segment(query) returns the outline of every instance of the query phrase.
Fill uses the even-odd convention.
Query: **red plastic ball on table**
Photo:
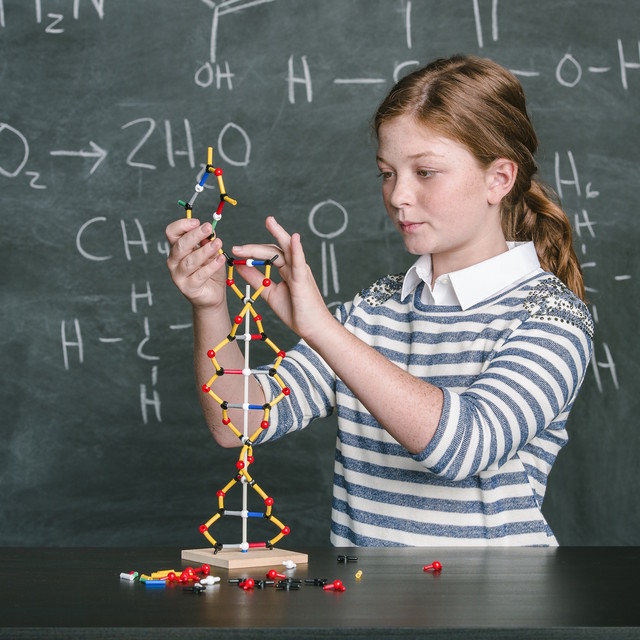
[[[433,570],[434,572],[438,572],[442,570],[442,566],[440,562],[439,561],[435,561],[431,564],[423,567],[423,571],[428,571]]]
[[[325,585],[324,584],[323,590],[345,591],[346,590],[341,580],[337,579],[332,583]]]

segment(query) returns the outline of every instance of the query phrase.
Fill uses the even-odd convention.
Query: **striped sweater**
[[[422,283],[403,301],[400,294],[404,276],[387,276],[338,309],[337,318],[347,329],[390,359],[400,368],[444,390],[444,408],[435,436],[427,447],[417,455],[410,454],[381,427],[315,351],[302,342],[289,352],[278,370],[291,390],[288,401],[279,402],[272,413],[272,425],[264,434],[265,441],[305,427],[314,419],[337,411],[338,430],[335,457],[331,541],[336,546],[557,545],[556,539],[541,512],[548,474],[561,447],[567,442],[566,421],[591,357],[593,326],[587,307],[554,276],[539,270],[534,276],[464,311],[460,307],[427,305],[421,301]],[[260,375],[268,398],[277,391]]]

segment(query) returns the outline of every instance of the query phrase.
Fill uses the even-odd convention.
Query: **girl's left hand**
[[[265,260],[272,259],[275,254],[279,255],[273,264],[278,270],[282,281],[278,283],[273,282],[262,292],[262,297],[284,323],[300,337],[312,344],[324,334],[328,321],[336,322],[326,306],[311,271],[306,261],[299,234],[295,233],[291,235],[272,217],[267,217],[265,226],[275,239],[276,245],[266,245],[250,244],[233,247],[232,251],[235,256],[244,259],[251,258]],[[241,265],[236,265],[237,272],[255,289],[262,285],[263,275],[255,269]]]

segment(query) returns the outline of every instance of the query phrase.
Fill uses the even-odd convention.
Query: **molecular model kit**
[[[242,446],[236,464],[236,474],[223,488],[217,491],[218,510],[200,527],[200,531],[212,546],[205,549],[182,550],[182,559],[230,568],[238,568],[267,565],[280,560],[292,560],[298,563],[306,563],[308,559],[306,554],[275,549],[275,545],[290,532],[289,527],[282,523],[273,513],[274,500],[263,489],[250,474],[249,467],[254,462],[253,445],[261,432],[269,426],[270,412],[275,405],[289,395],[289,389],[278,374],[278,368],[286,355],[267,336],[262,323],[262,318],[253,307],[266,287],[270,286],[271,269],[277,255],[269,260],[237,260],[225,253],[227,264],[227,285],[242,302],[242,310],[234,317],[232,329],[227,337],[208,351],[207,356],[211,361],[214,371],[210,379],[202,385],[202,391],[222,408],[223,422],[238,438]],[[222,169],[213,165],[213,148],[208,146],[205,172],[189,201],[178,200],[178,204],[186,210],[186,216],[190,219],[196,197],[203,192],[208,177],[213,173],[217,178],[221,198],[213,216],[211,241],[216,237],[215,228],[220,221],[225,204],[237,205],[237,201],[226,194]],[[249,378],[253,375],[269,375],[280,387],[279,394],[261,406],[248,403]],[[221,543],[211,535],[211,527],[226,515],[241,518],[242,541],[235,543]],[[244,377],[244,396],[241,402],[224,399],[215,393],[215,383],[222,375],[238,375]],[[260,287],[252,294],[248,284],[243,293],[234,281],[234,267],[240,264],[255,268],[264,267],[264,278]],[[215,356],[234,340],[244,341],[244,369],[222,369]],[[252,369],[250,365],[250,344],[255,341],[261,341],[270,347],[276,355],[276,359],[268,370]],[[268,519],[279,532],[267,541],[248,542],[248,522],[254,518]],[[238,483],[242,489],[242,510],[230,510],[225,507],[225,497]],[[265,506],[264,511],[249,511],[248,506],[248,492],[249,488],[259,495]],[[248,417],[250,411],[261,411],[263,415],[259,428],[252,434],[248,434]],[[243,425],[242,431],[232,423],[228,413],[228,409],[242,409]],[[257,331],[251,332],[251,319],[255,323]],[[240,326],[244,324],[244,333],[240,332]]]

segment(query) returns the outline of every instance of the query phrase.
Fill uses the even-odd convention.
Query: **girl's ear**
[[[499,158],[492,163],[487,171],[487,199],[489,204],[499,204],[502,199],[510,192],[515,182],[518,170],[517,164],[510,160],[503,158]]]

